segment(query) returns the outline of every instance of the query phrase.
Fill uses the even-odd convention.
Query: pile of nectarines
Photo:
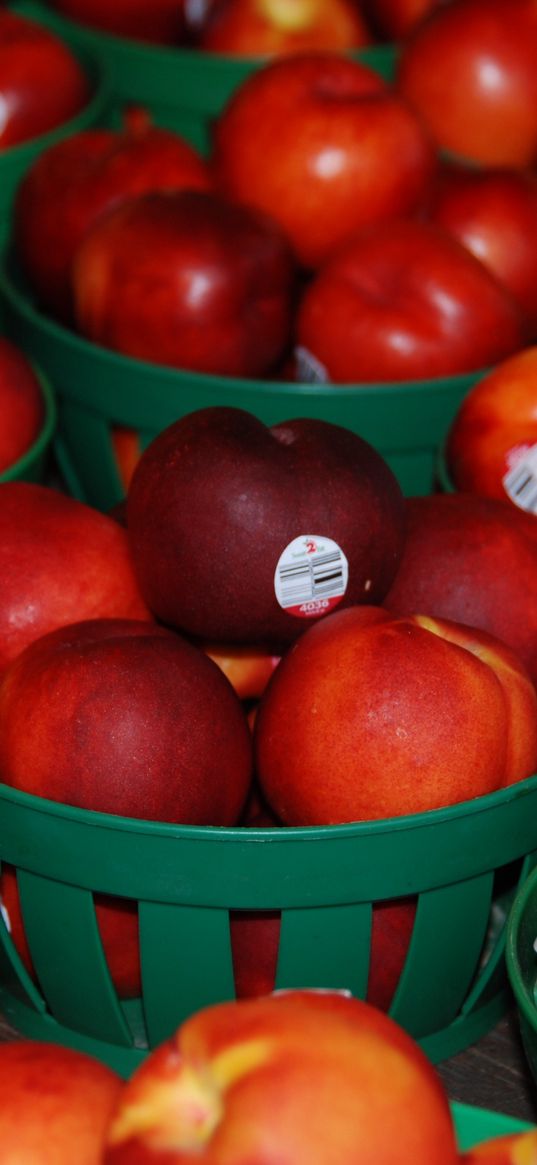
[[[252,72],[238,85],[211,125],[209,155],[204,159],[172,130],[153,127],[142,118],[123,130],[87,130],[46,151],[26,174],[16,195],[14,245],[36,306],[97,345],[151,363],[225,377],[348,383],[419,380],[476,371],[511,355],[535,335],[536,185],[515,158],[496,163],[507,168],[499,174],[485,163],[478,180],[463,150],[446,161],[440,131],[428,116],[414,77],[422,75],[424,57],[417,34],[406,41],[396,75],[389,82],[357,58],[325,48],[277,55]],[[514,89],[512,121],[533,98],[533,74],[510,77],[515,46],[535,57],[537,36],[527,0],[509,6],[507,25],[513,42],[497,67],[507,73],[503,96]],[[425,24],[428,29],[463,7],[460,19],[482,21],[483,0],[458,1],[436,10]],[[521,130],[529,165],[535,129]],[[222,4],[215,4],[213,31],[223,20]],[[498,22],[502,0],[496,0],[489,19]],[[448,31],[448,41],[457,47],[465,38]],[[493,132],[502,139],[496,115]]]
[[[537,591],[537,544],[533,515],[512,512],[509,503],[460,494],[404,500],[392,471],[369,443],[342,427],[302,417],[268,427],[244,410],[217,407],[197,410],[165,429],[144,452],[136,468],[120,522],[48,487],[9,483],[0,488],[0,648],[0,779],[10,786],[84,809],[181,824],[273,828],[366,821],[428,811],[494,792],[537,772],[537,701],[533,597]],[[274,986],[280,930],[280,912],[230,912],[236,994],[255,996]],[[374,904],[368,998],[388,1008],[404,962],[415,918],[415,899],[404,897]],[[96,899],[97,919],[112,976],[121,994],[137,995],[140,987],[136,903],[120,904],[105,895]],[[0,885],[14,943],[32,974],[14,871],[7,865]]]
[[[503,0],[404,3],[300,0],[291,20],[279,0],[210,0],[204,5],[56,0],[57,11],[114,34],[226,53],[261,52],[279,56],[242,83],[213,124],[209,157],[138,111],[119,130],[102,127],[75,135],[43,153],[20,185],[14,215],[14,246],[32,297],[57,324],[128,357],[224,377],[347,383],[433,378],[501,364],[466,399],[448,437],[447,460],[459,493],[404,499],[394,475],[374,448],[346,428],[302,416],[268,426],[238,408],[203,409],[184,416],[135,456],[123,510],[106,516],[48,486],[0,485],[0,782],[38,797],[103,813],[190,825],[280,829],[368,821],[434,811],[521,782],[537,771],[537,533],[535,514],[513,511],[504,494],[521,505],[519,452],[534,474],[532,409],[505,442],[493,437],[497,462],[491,472],[486,427],[510,390],[533,372],[537,331],[537,184],[529,168],[537,157],[536,7],[527,0]],[[230,936],[237,998],[195,1014],[126,1083],[84,1054],[24,1041],[0,1048],[0,1141],[6,1162],[26,1154],[41,1165],[87,1165],[136,1165],[155,1161],[271,1165],[472,1165],[479,1160],[506,1165],[537,1152],[536,1133],[513,1136],[461,1155],[447,1098],[425,1054],[386,1015],[409,948],[417,900],[404,896],[372,904],[368,1003],[331,990],[273,992],[280,939],[281,912],[230,911]],[[95,893],[95,916],[112,981],[122,999],[141,994],[137,903]],[[0,452],[0,473],[28,448],[43,417],[38,381],[19,353],[3,340],[0,403],[21,429]],[[15,868],[3,862],[0,878],[2,916],[29,976],[35,976]],[[355,48],[389,35],[406,37],[392,83],[338,49]],[[470,77],[483,37],[503,94],[484,93]],[[87,79],[73,71],[71,113],[88,98]],[[27,114],[26,126],[45,129],[46,101]],[[2,393],[28,394],[27,416],[3,401]]]

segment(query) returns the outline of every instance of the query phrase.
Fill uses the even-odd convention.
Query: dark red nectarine
[[[336,605],[378,601],[387,592],[398,565],[404,537],[402,493],[395,477],[380,454],[355,433],[324,421],[306,418],[285,421],[269,428],[245,410],[214,406],[187,415],[158,435],[139,460],[127,496],[127,528],[136,570],[144,596],[157,617],[200,638],[244,645],[249,643],[275,645],[291,641]]]
[[[537,678],[537,517],[515,507],[509,501],[464,493],[406,498],[407,534],[403,556],[396,576],[383,604],[394,613],[405,615],[418,612],[480,628],[502,640],[518,653],[535,682]]]

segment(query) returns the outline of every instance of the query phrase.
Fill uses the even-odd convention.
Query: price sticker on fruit
[[[304,618],[315,617],[328,612],[341,601],[346,592],[349,574],[347,558],[336,542],[329,538],[313,535],[300,535],[287,545],[279,558],[274,577],[274,585],[276,597],[281,607],[292,614]]]
[[[537,443],[522,448],[519,454],[503,477],[502,482],[507,494],[512,501],[521,508],[532,513],[537,513]]]

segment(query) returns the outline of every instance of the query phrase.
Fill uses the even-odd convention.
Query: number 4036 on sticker
[[[338,604],[346,593],[348,582],[348,562],[341,548],[331,538],[315,535],[299,535],[287,545],[279,558],[274,575],[274,587],[277,600],[281,607],[291,614],[304,618],[312,617],[330,610]]]

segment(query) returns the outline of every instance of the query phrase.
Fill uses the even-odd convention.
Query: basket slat
[[[485,939],[492,901],[493,873],[489,872],[464,882],[420,893],[412,938],[405,967],[390,1012],[391,1016],[417,1038],[428,1033],[434,1024],[445,1026],[455,1018],[473,977]]]
[[[104,954],[96,919],[92,893],[86,890],[54,881],[19,869],[18,882],[24,926],[37,976],[45,998],[52,1014],[59,1023],[82,1031],[95,1039],[107,1038],[129,1047],[132,1041],[119,1004]]]
[[[229,930],[229,912],[225,910],[140,902],[139,909],[140,946],[144,1007],[149,1047],[154,1046],[168,1035],[186,1016],[202,1007],[226,998],[235,998]]]
[[[364,996],[367,987],[372,910],[369,902],[347,905],[283,910],[276,980],[276,987],[314,987],[320,984],[327,988],[346,989],[359,996]],[[315,982],[311,978],[311,968],[315,968]]]

